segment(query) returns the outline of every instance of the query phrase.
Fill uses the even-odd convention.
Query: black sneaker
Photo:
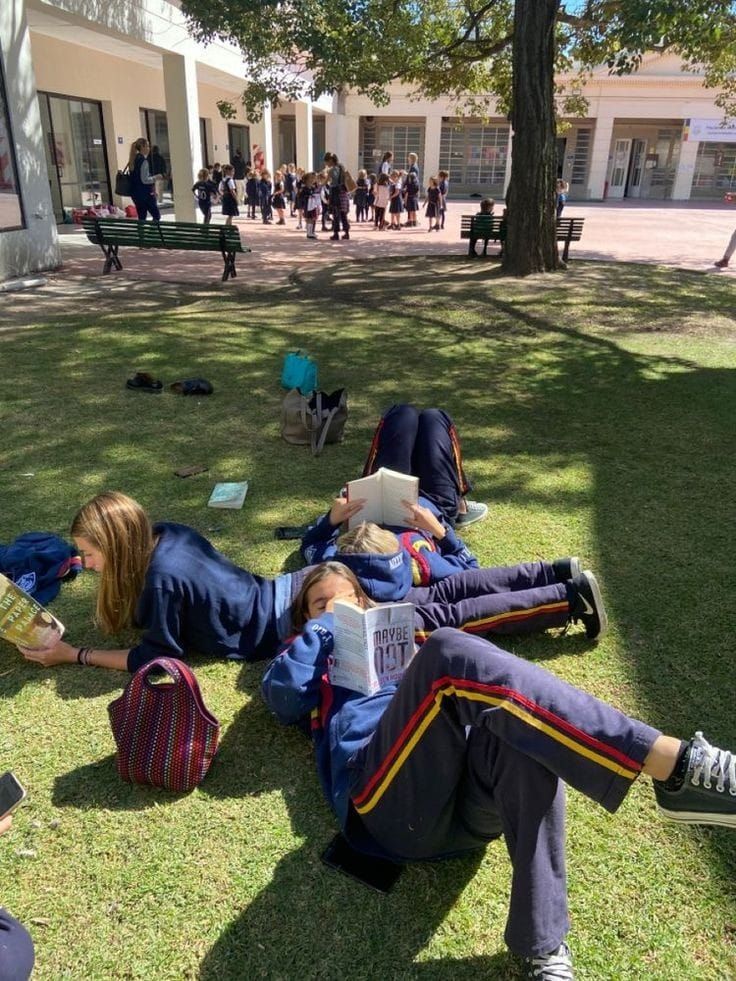
[[[536,979],[536,981],[574,981],[571,950],[564,940],[557,949],[545,955],[524,958],[525,977],[529,979]]]
[[[564,583],[577,577],[582,574],[583,570],[579,557],[566,557],[553,560],[552,564],[557,583]]]
[[[586,570],[572,579],[572,587],[576,597],[571,601],[570,614],[570,620],[574,622],[581,621],[586,629],[586,634],[589,639],[594,639],[602,635],[607,628],[608,623],[607,616],[598,584],[594,575],[590,570]]]
[[[668,819],[682,823],[692,824],[719,825],[736,828],[736,757],[733,753],[710,745],[700,732],[696,732],[687,751],[685,774],[679,779],[671,777],[668,781],[653,781],[659,810]]]

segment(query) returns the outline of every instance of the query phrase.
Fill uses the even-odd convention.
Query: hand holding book
[[[334,527],[338,527],[358,514],[363,508],[365,504],[365,498],[357,498],[353,500],[349,500],[344,497],[336,497],[329,512],[329,518],[330,524]]]
[[[407,525],[413,528],[427,533],[438,540],[442,540],[446,534],[446,528],[433,512],[428,507],[415,503],[406,500],[402,500],[402,504],[407,508]]]

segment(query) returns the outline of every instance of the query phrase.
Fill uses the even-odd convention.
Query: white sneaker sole
[[[669,811],[665,809],[660,805],[657,805],[660,814],[667,819],[678,823],[707,825],[713,826],[736,827],[736,813],[730,814],[710,814],[701,812],[675,811]]]

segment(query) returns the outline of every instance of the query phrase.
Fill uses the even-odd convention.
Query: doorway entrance
[[[233,158],[236,150],[240,149],[246,162],[250,160],[251,156],[251,150],[249,134],[249,127],[236,124],[228,124],[228,144],[229,162],[233,164]]]
[[[57,222],[63,222],[65,210],[111,203],[112,199],[103,123],[101,102],[77,99],[38,91],[44,147],[54,213]]]

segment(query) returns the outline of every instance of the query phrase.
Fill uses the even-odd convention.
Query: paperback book
[[[333,652],[327,664],[330,683],[369,695],[375,693],[387,684],[398,683],[415,653],[414,632],[414,605],[410,603],[385,604],[365,610],[353,603],[339,600],[334,603],[335,639]]]
[[[64,632],[64,627],[59,620],[50,613],[38,602],[4,575],[0,574],[0,638],[21,646],[38,650],[53,647],[61,638]]]
[[[402,526],[407,524],[407,509],[403,502],[417,503],[419,494],[419,481],[417,477],[384,468],[380,468],[374,475],[347,482],[347,500],[365,499],[365,503],[361,511],[349,520],[349,528],[354,528],[363,521],[367,521],[382,525]]]
[[[248,489],[248,481],[240,482],[220,482],[215,485],[208,502],[209,507],[225,509],[238,509],[242,508]]]

